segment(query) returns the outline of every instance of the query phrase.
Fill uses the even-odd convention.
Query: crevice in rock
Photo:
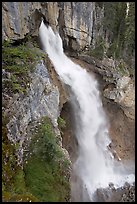
[[[88,35],[89,36],[91,35],[87,32],[83,30],[73,28],[69,27],[65,27],[65,28],[79,32],[82,32]]]
[[[67,42],[65,38],[65,34],[64,30],[65,26],[64,13],[65,12],[61,9],[63,8],[59,9],[58,24],[59,28],[59,32],[61,39],[62,37],[63,45],[63,46],[65,50],[67,46]]]
[[[73,164],[74,160],[75,162],[77,151],[77,141],[75,135],[75,125],[74,112],[72,108],[72,106],[70,102],[66,102],[63,106],[60,114],[61,118],[63,118],[64,119],[66,123],[66,127],[64,129],[63,127],[62,134],[62,143],[63,147],[67,150],[70,156],[70,158]]]
[[[67,38],[68,36],[68,46],[67,50],[72,51],[79,51],[80,48],[76,38],[75,38],[72,36],[68,35]]]
[[[38,33],[38,31],[42,18],[44,22],[47,26],[47,23],[49,26],[49,23],[46,16],[42,14],[42,12],[40,10],[36,9],[32,14],[30,18],[30,22],[29,22],[31,33],[31,35],[34,35],[34,33]]]

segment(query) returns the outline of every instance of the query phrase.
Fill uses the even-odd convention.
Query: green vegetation
[[[38,53],[36,49],[34,47],[33,49],[26,46],[26,44],[22,44],[17,46],[13,46],[10,42],[4,41],[2,47],[2,61],[3,67],[2,67],[5,71],[10,73],[8,78],[3,81],[3,86],[4,90],[6,88],[9,94],[10,93],[18,93],[16,92],[22,93],[26,93],[26,89],[30,80],[28,73],[33,70],[34,66],[35,68],[36,62],[43,56],[39,53]]]
[[[127,67],[124,61],[122,59],[117,66],[116,68],[117,70],[122,76],[129,75],[129,69],[125,68]]]
[[[58,122],[57,120],[59,128],[62,129],[60,128],[65,128],[66,126],[66,122],[62,117],[58,117]]]
[[[103,25],[105,32],[109,33],[109,41],[110,45],[107,51],[107,56],[109,57],[113,57],[114,60],[119,60],[123,59],[129,67],[129,71],[132,75],[135,72],[133,71],[134,67],[135,41],[135,2],[129,2],[129,10],[127,15],[127,2],[105,2],[104,5],[104,16]]]
[[[15,145],[10,142],[7,137],[7,131],[6,124],[8,119],[3,115],[2,120],[2,198],[3,202],[18,202],[20,201],[29,202],[30,200],[36,202],[34,201],[38,201],[38,199],[34,197],[31,193],[28,192],[25,185],[24,174],[23,170],[17,163],[17,158],[16,154]]]
[[[126,68],[128,65],[129,73],[134,76],[135,52],[135,2],[128,2],[129,4],[129,10],[127,14],[127,2],[96,2],[95,4],[95,8],[99,13],[99,8],[104,9],[101,11],[104,11],[104,15],[103,19],[98,20],[97,23],[96,28],[96,32],[99,32],[100,28],[103,28],[103,32],[97,37],[95,45],[95,48],[90,50],[90,55],[97,58],[101,60],[105,57],[111,58],[115,61],[119,62],[123,59],[126,64]],[[121,69],[123,73],[127,71],[124,68],[122,64],[122,69]]]
[[[58,123],[58,127],[60,131],[60,132],[63,136],[63,130],[66,126],[66,122],[63,118],[59,116],[57,121]]]
[[[97,41],[96,40],[95,48],[90,52],[90,56],[91,54],[92,56],[97,58],[101,60],[103,59],[105,47],[105,43],[102,37],[99,37]]]
[[[29,148],[29,156],[24,155],[24,163],[23,168],[17,165],[17,157],[15,153],[16,151],[16,145],[12,144],[7,138],[7,131],[5,126],[6,122],[6,119],[3,115],[3,123],[2,134],[3,138],[2,151],[3,158],[2,167],[2,187],[3,201],[8,202],[27,202],[31,201],[36,202],[36,201],[43,202],[48,202],[53,201],[55,202],[68,201],[70,196],[69,176],[68,169],[69,165],[69,161],[65,159],[64,155],[57,144],[57,140],[50,120],[46,117],[42,119],[41,125],[38,126],[38,132],[33,135],[33,138]]]
[[[110,48],[109,49],[107,53],[108,54],[110,55],[115,59],[121,58],[124,47],[125,33],[126,28],[125,23],[126,13],[126,9],[127,7],[126,2],[104,2],[104,14],[103,25],[105,32],[109,33]]]
[[[29,159],[27,164],[25,166],[25,178],[27,187],[29,191],[39,199],[39,201],[44,202],[58,202],[67,201],[69,198],[69,181],[62,175],[66,172],[61,171],[62,167],[60,167],[59,163],[57,163],[55,164],[54,162],[49,164],[49,163],[45,161],[45,162],[41,159],[37,157],[32,156],[31,159]],[[64,169],[65,171],[65,167],[64,165]]]
[[[130,65],[128,66],[133,66],[131,59],[135,57],[135,2],[129,2],[129,11],[127,16],[125,20],[126,21],[125,23],[126,27],[125,36],[125,40],[124,47],[125,51],[123,57],[126,63]]]
[[[7,135],[7,130],[6,125],[9,120],[3,112],[2,119],[2,187],[2,196],[3,202],[45,202],[54,201],[59,202],[64,201],[68,201],[70,197],[69,174],[68,172],[69,162],[65,157],[58,144],[58,139],[53,131],[54,129],[50,120],[46,117],[42,119],[41,125],[38,125],[38,129],[37,133],[32,133],[32,140],[28,149],[30,155],[28,156],[24,154],[24,159],[23,168],[18,165],[17,151],[19,147],[19,143],[14,144],[8,140]],[[31,48],[28,47],[27,42],[22,44],[17,43],[16,45],[8,41],[4,41],[2,45],[2,67],[4,71],[3,84],[3,91],[9,95],[16,93],[20,93],[25,94],[26,90],[30,83],[29,72],[33,71],[35,66],[37,62],[43,58],[45,59],[45,54],[39,51],[39,49],[34,46]],[[62,120],[61,119],[60,124],[62,127],[64,124]]]
[[[38,132],[35,136],[31,143],[29,148],[32,153],[33,151],[33,155],[39,157],[39,159],[42,159],[49,162],[50,163],[56,162],[56,159],[60,159],[62,156],[61,152],[57,144],[57,140],[54,132],[53,131],[53,127],[49,118],[47,117],[43,118],[42,121],[41,126],[40,124],[38,128]]]
[[[32,153],[30,157],[28,159],[27,157],[27,162],[24,167],[26,185],[29,191],[30,192],[40,200],[38,201],[52,202],[56,202],[67,201],[69,198],[69,178],[66,177],[66,173],[67,171],[68,165],[66,165],[67,162],[63,155],[63,154],[57,144],[57,140],[53,131],[53,128],[51,123],[48,117],[44,118],[42,123],[39,127],[38,132],[34,137],[30,145],[30,152]]]
[[[110,46],[107,52],[108,57],[112,56],[115,59],[119,59],[123,58],[126,62],[130,61],[133,56],[133,55],[135,48],[135,3],[133,2],[129,2],[129,9],[128,16],[126,12],[127,8],[127,2],[104,2],[104,14],[103,25],[104,29],[109,35]],[[128,58],[128,60],[125,59]]]

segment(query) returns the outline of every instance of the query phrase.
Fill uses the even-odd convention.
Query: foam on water
[[[78,143],[78,158],[74,164],[73,169],[82,181],[83,183],[83,188],[85,188],[91,200],[92,200],[95,192],[98,188],[107,188],[109,185],[109,183],[113,183],[116,189],[123,186],[125,182],[133,183],[135,179],[132,173],[128,174],[128,172],[124,166],[120,161],[115,161],[111,153],[108,148],[110,141],[108,130],[108,124],[105,113],[103,109],[98,88],[98,84],[95,78],[89,74],[86,70],[82,68],[78,65],[73,62],[64,54],[63,50],[62,41],[58,33],[54,33],[50,26],[47,27],[42,21],[39,29],[39,33],[43,48],[46,51],[54,66],[54,67],[60,78],[65,84],[69,85],[73,94],[72,100],[74,104],[74,109],[76,112],[76,135]]]

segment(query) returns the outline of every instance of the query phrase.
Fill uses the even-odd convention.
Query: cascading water
[[[134,182],[134,173],[128,173],[125,167],[120,161],[116,161],[111,153],[108,148],[110,142],[108,131],[108,124],[104,113],[96,79],[92,76],[85,70],[78,65],[73,62],[64,54],[63,50],[62,41],[58,33],[54,33],[50,26],[46,26],[42,20],[42,22],[39,29],[39,33],[43,48],[47,53],[53,64],[57,73],[62,81],[67,85],[69,85],[71,92],[70,100],[72,100],[73,107],[75,112],[76,122],[76,135],[78,143],[78,157],[76,161],[73,166],[73,170],[79,179],[78,184],[72,184],[72,190],[76,191],[77,186],[82,189],[78,191],[81,192],[81,201],[85,201],[89,199],[90,201],[94,201],[95,197],[95,193],[97,189],[102,188],[108,188],[110,183],[113,183],[114,187],[118,188],[124,185],[125,181],[131,184]]]

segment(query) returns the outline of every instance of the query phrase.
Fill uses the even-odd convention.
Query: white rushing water
[[[93,200],[94,194],[98,188],[107,188],[109,185],[109,183],[113,183],[116,188],[123,186],[125,182],[134,183],[134,174],[128,174],[123,166],[120,161],[115,161],[111,153],[108,148],[110,142],[108,131],[108,125],[105,114],[103,110],[102,103],[100,98],[100,94],[98,88],[98,84],[95,78],[87,73],[87,71],[78,65],[73,62],[64,54],[63,50],[62,41],[58,33],[54,33],[50,26],[47,27],[42,21],[39,31],[40,38],[44,49],[48,55],[52,62],[54,66],[56,71],[63,82],[70,87],[73,94],[72,101],[75,102],[74,107],[76,118],[76,135],[78,143],[78,157],[74,165],[73,169],[77,175],[81,180],[82,184],[81,187],[83,192],[88,192],[84,194],[88,196],[92,202]],[[83,194],[81,201],[87,201]]]

